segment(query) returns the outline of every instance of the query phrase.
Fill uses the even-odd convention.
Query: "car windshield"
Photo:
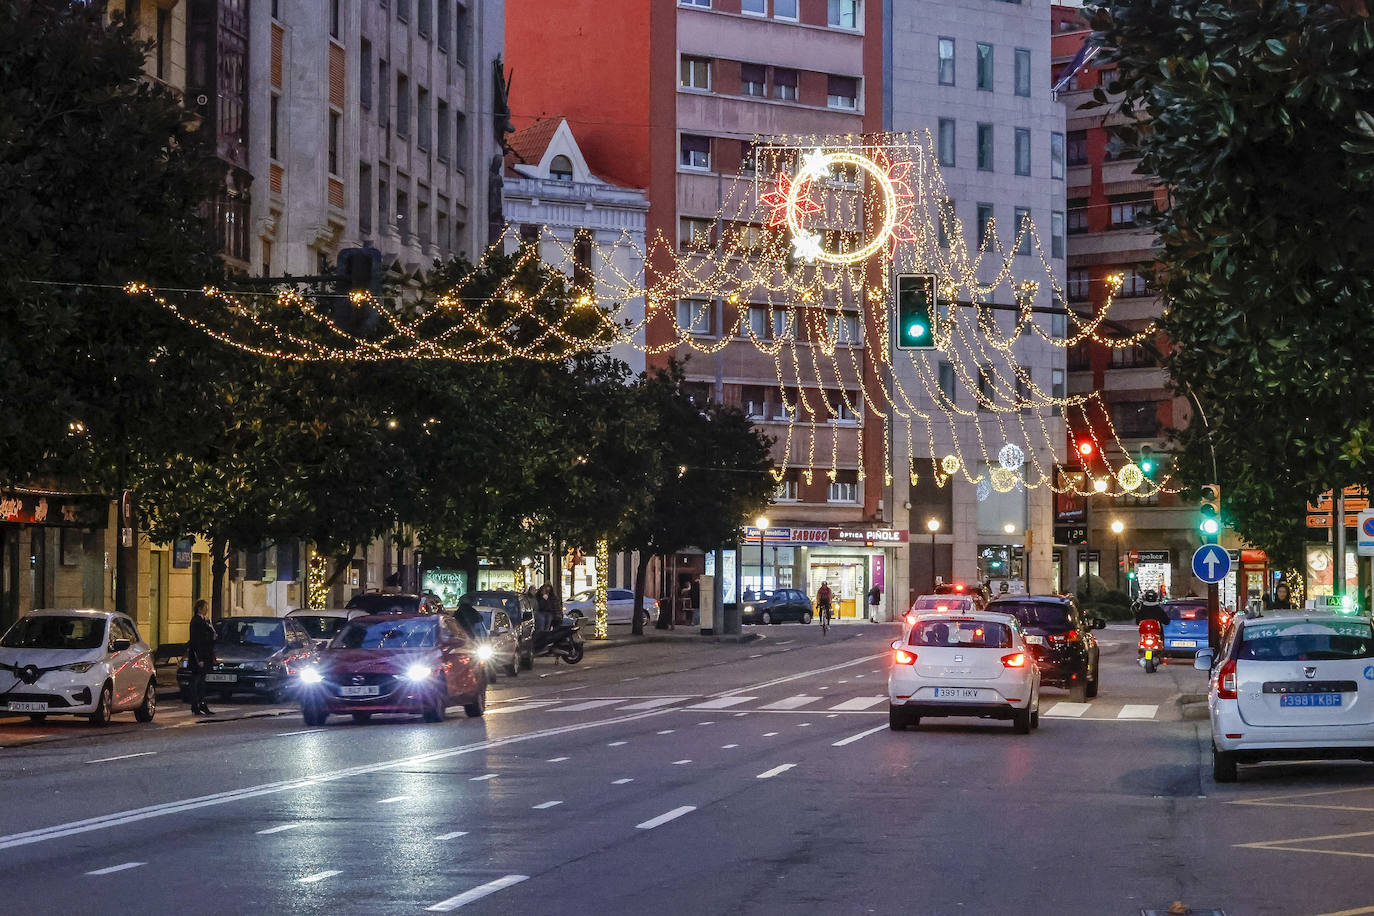
[[[1012,636],[1009,626],[999,622],[965,619],[961,620],[949,620],[921,621],[913,626],[908,643],[915,646],[985,648],[1011,648]]]
[[[986,610],[1014,616],[1025,626],[1036,627],[1052,631],[1064,631],[1072,628],[1068,605],[1056,603],[1025,601],[1027,602],[997,602]]]
[[[226,619],[218,625],[219,639],[227,644],[280,647],[285,645],[284,627],[280,620],[242,620]]]
[[[1305,621],[1264,622],[1245,627],[1237,655],[1240,660],[1273,661],[1296,661],[1358,659],[1374,656],[1374,634],[1368,622],[1343,622],[1316,623]]]
[[[293,615],[292,619],[300,623],[301,625],[313,639],[332,639],[342,628],[346,621],[341,617],[321,615]]]
[[[765,602],[771,600],[775,597],[780,597],[778,594],[770,590],[763,591],[747,592],[745,598],[746,601]]]
[[[482,609],[478,608],[477,612],[480,616],[484,625],[490,630],[493,624],[494,610]]]
[[[364,649],[431,648],[436,645],[438,620],[431,617],[362,623],[357,621],[349,622],[331,644],[331,648]]]
[[[1206,603],[1165,603],[1164,608],[1171,621],[1186,620],[1205,620],[1207,615]]]
[[[8,648],[89,650],[103,645],[106,624],[103,618],[76,616],[34,615],[19,619],[8,631],[0,642],[0,646]]]
[[[918,598],[914,605],[914,610],[968,610],[972,609],[971,599],[958,596],[946,595],[931,595]]]
[[[345,605],[349,609],[357,609],[365,611],[369,614],[400,613],[414,613],[419,610],[419,597],[377,593],[368,593],[355,596]]]

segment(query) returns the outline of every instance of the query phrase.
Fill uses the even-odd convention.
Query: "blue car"
[[[1163,629],[1164,650],[1165,654],[1194,656],[1199,649],[1208,647],[1207,603],[1205,598],[1165,601],[1163,607],[1171,620]]]

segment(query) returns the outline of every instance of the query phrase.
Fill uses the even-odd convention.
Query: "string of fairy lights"
[[[404,358],[484,362],[513,359],[558,360],[580,350],[626,344],[649,354],[714,354],[745,345],[773,364],[775,397],[756,404],[756,419],[781,424],[775,479],[837,480],[848,465],[862,482],[866,417],[882,424],[884,484],[903,472],[914,486],[925,473],[939,487],[958,477],[975,487],[979,500],[1022,487],[1145,498],[1171,489],[1169,473],[1147,474],[1131,458],[1098,391],[1068,393],[1024,363],[1033,347],[1067,349],[1089,341],[1109,347],[1131,347],[1157,334],[1152,322],[1115,337],[1103,332],[1123,278],[1109,277],[1104,305],[1088,316],[1070,310],[1055,267],[1031,219],[1023,218],[1006,241],[994,219],[976,230],[972,243],[954,212],[929,133],[757,138],[735,178],[722,183],[716,215],[682,221],[681,238],[639,241],[627,229],[612,243],[592,243],[595,281],[568,294],[553,290],[554,275],[575,276],[587,253],[545,226],[536,241],[509,225],[466,275],[440,295],[400,305],[357,292],[342,312],[292,289],[249,294],[210,288],[179,296],[135,282],[125,287],[219,341],[269,359],[371,361]],[[890,346],[895,274],[932,274],[938,279],[930,350],[900,350]],[[514,266],[494,287],[481,269],[492,256],[514,252]],[[521,288],[516,277],[541,258],[551,269],[538,289]],[[1065,455],[1070,442],[1085,443],[1082,457]],[[550,310],[546,299],[564,294],[564,308]],[[1083,474],[1063,474],[1062,466],[1082,462]],[[373,317],[364,330],[355,317],[363,311]],[[651,265],[644,274],[622,265]],[[841,445],[852,434],[858,451]]]

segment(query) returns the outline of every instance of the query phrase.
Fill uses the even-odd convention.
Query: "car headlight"
[[[86,673],[94,666],[94,662],[79,662],[63,666],[61,670],[68,670],[77,673]]]
[[[432,673],[432,669],[429,666],[421,664],[413,664],[405,671],[405,679],[412,681],[420,681],[428,679]]]
[[[746,605],[744,608],[744,613],[753,613],[755,609],[753,605]]]
[[[318,669],[312,668],[306,668],[301,671],[300,676],[300,680],[306,684],[317,684],[323,682],[323,675]]]
[[[475,653],[478,659],[482,661],[489,661],[494,655],[494,650],[490,645],[484,644],[477,647]]]

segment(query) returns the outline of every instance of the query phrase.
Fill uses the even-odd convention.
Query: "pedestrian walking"
[[[536,631],[543,632],[551,630],[561,615],[561,607],[552,585],[546,581],[536,592],[536,610],[535,615]]]
[[[193,713],[208,716],[214,714],[205,703],[205,676],[215,662],[215,650],[216,632],[209,619],[210,607],[208,600],[200,599],[194,604],[187,647],[187,659],[190,676],[190,705]]]
[[[867,602],[869,606],[869,619],[875,623],[879,621],[882,595],[882,589],[876,584],[870,588],[867,594]]]

